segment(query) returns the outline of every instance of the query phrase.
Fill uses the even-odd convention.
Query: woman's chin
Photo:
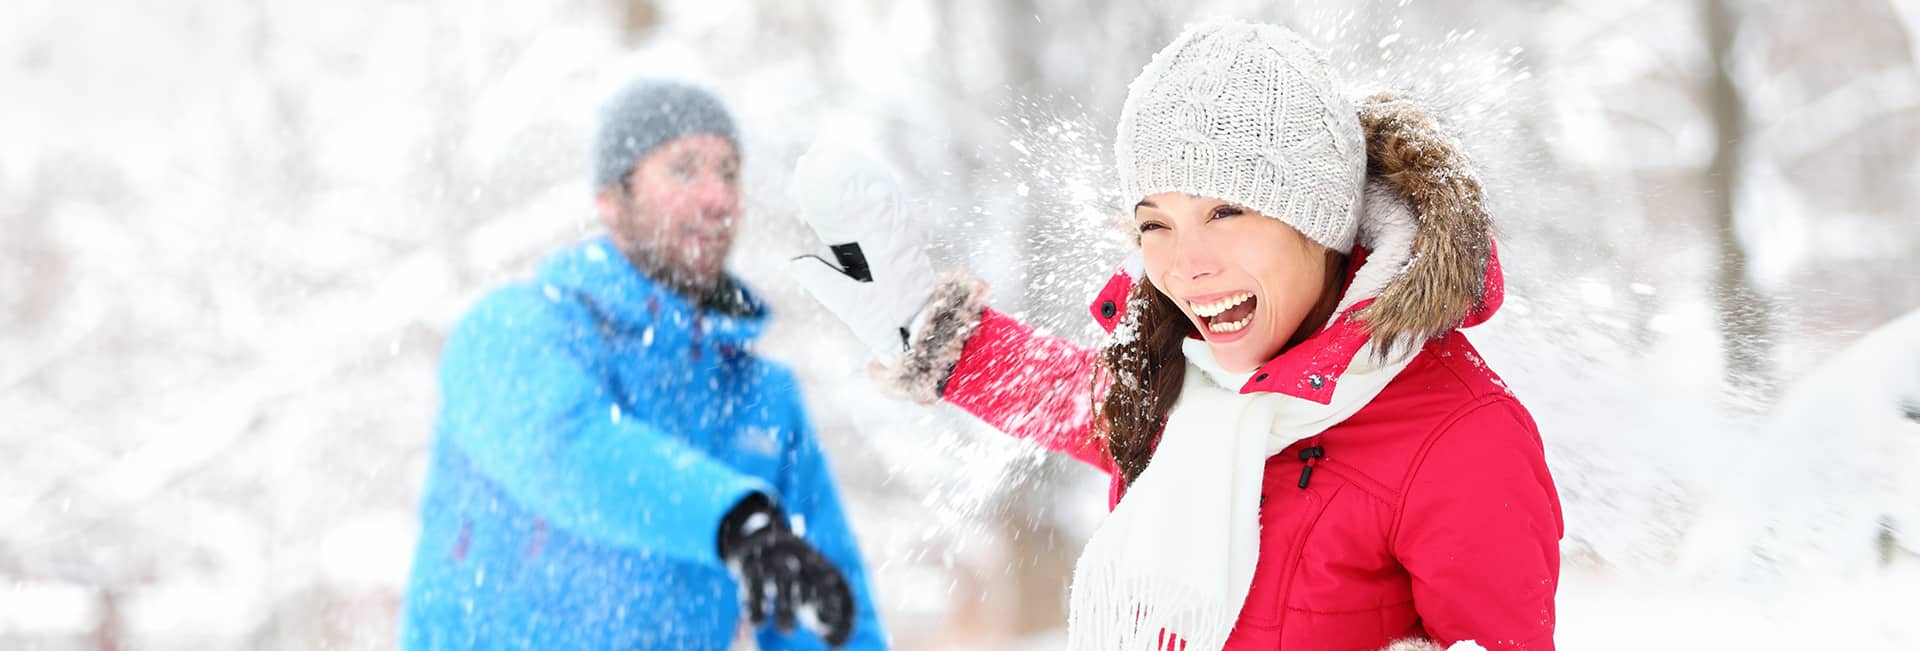
[[[1233,341],[1221,343],[1209,342],[1209,348],[1221,368],[1232,373],[1249,373],[1256,370],[1267,361],[1267,356],[1258,354],[1260,347],[1250,338],[1242,338]]]

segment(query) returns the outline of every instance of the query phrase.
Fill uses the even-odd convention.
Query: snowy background
[[[1493,198],[1512,292],[1500,316],[1472,336],[1540,422],[1568,518],[1559,638],[1562,649],[1920,648],[1920,152],[1920,1],[1331,1],[848,0],[844,2],[558,1],[8,0],[0,8],[0,649],[378,649],[392,646],[436,396],[435,361],[447,326],[485,289],[526,273],[540,256],[593,234],[585,150],[595,104],[634,73],[694,78],[731,102],[746,134],[747,222],[733,267],[772,299],[778,317],[763,352],[797,368],[841,479],[893,634],[901,649],[1056,648],[1071,560],[1105,510],[1100,477],[991,432],[957,412],[881,401],[865,378],[860,345],[781,273],[782,262],[812,243],[784,195],[791,163],[820,129],[849,126],[880,140],[905,175],[942,265],[970,267],[996,283],[996,304],[1065,337],[1091,338],[1083,306],[1123,253],[1107,147],[1127,80],[1188,20],[1218,14],[1282,22],[1328,45],[1354,92],[1397,86],[1428,98],[1469,145]]]

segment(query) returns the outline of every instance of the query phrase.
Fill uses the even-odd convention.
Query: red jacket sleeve
[[[1058,338],[1039,335],[1032,328],[999,311],[986,308],[980,324],[965,345],[941,397],[1004,432],[1070,455],[1111,474],[1115,471],[1103,439],[1093,435],[1092,421],[1096,351]]]
[[[1486,649],[1552,650],[1554,646],[1555,598],[1559,573],[1559,541],[1563,534],[1562,514],[1535,424],[1522,407],[1508,396],[1498,396],[1468,407],[1428,443],[1407,482],[1402,509],[1392,540],[1393,552],[1411,575],[1415,607],[1430,638],[1444,646],[1471,639]]]

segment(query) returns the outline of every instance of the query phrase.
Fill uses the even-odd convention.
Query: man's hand
[[[742,500],[722,520],[718,536],[719,553],[741,588],[749,619],[756,628],[766,622],[770,606],[779,630],[790,633],[798,623],[834,647],[842,646],[851,636],[854,620],[853,596],[840,570],[789,528],[786,516],[766,495],[755,493]]]

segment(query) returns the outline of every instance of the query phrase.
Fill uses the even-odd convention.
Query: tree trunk
[[[1766,297],[1754,287],[1749,272],[1750,260],[1738,234],[1737,193],[1741,187],[1743,138],[1748,129],[1746,110],[1731,70],[1734,41],[1739,18],[1728,0],[1704,0],[1703,15],[1710,53],[1708,105],[1717,147],[1706,174],[1714,205],[1713,229],[1716,235],[1717,261],[1712,291],[1721,335],[1725,385],[1739,397],[1758,398],[1770,383],[1770,309]]]
[[[98,621],[96,625],[96,650],[101,651],[116,651],[122,647],[123,636],[121,628],[120,605],[120,595],[115,589],[109,588],[99,591],[99,602]]]
[[[658,26],[660,17],[658,8],[653,0],[619,0],[616,8],[620,21],[620,38],[623,43],[630,46],[637,45]]]
[[[1009,538],[1008,549],[1017,604],[1011,604],[1011,629],[1018,634],[1031,634],[1059,627],[1066,619],[1064,594],[1076,552],[1061,540],[1053,506],[1059,503],[1060,485],[1051,469],[1057,462],[1050,458],[1026,465],[1031,477],[1009,487],[1000,531]],[[1034,0],[1015,0],[1001,4],[994,21],[1002,30],[1007,100],[1002,104],[1015,113],[1006,121],[1008,134],[1024,140],[1033,135],[1018,118],[1024,113],[1038,119],[1046,116],[1052,99],[1044,68],[1044,56],[1049,38],[1039,16],[1043,8]],[[1023,251],[1017,262],[1024,267],[1022,301],[1029,314],[1046,315],[1059,311],[1051,287],[1039,287],[1061,260],[1056,222],[1036,213],[1036,201],[1023,193],[1008,203],[1018,220]],[[1018,158],[1008,158],[1016,183],[1038,184],[1028,175],[1035,167],[1018,164]],[[1045,165],[1038,157],[1029,157],[1032,163]]]
[[[1029,479],[1014,484],[1000,522],[1002,535],[1008,536],[1007,548],[1017,604],[1009,604],[1011,630],[1021,634],[1031,634],[1058,628],[1067,620],[1066,594],[1079,548],[1065,539],[1055,510],[1062,503],[1056,471],[1062,462],[1060,455],[1050,455],[1036,463],[1028,464]]]

